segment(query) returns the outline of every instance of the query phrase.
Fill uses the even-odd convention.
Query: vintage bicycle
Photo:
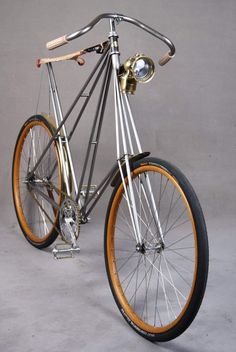
[[[156,69],[152,59],[141,53],[128,58],[124,63],[120,63],[120,51],[118,42],[117,25],[122,22],[127,22],[145,31],[166,44],[170,50],[158,61],[162,67],[175,55],[175,47],[169,39],[149,26],[133,18],[121,14],[108,13],[100,15],[85,27],[75,32],[52,41],[47,44],[48,49],[54,49],[84,35],[104,18],[109,22],[109,35],[106,41],[71,54],[52,58],[38,59],[37,66],[45,65],[47,69],[51,103],[53,108],[54,118],[46,114],[36,114],[26,121],[20,131],[15,147],[12,172],[12,181],[14,205],[19,224],[25,237],[34,247],[42,249],[51,245],[59,234],[66,244],[57,246],[52,250],[56,258],[68,257],[80,250],[77,240],[79,236],[80,226],[87,223],[89,215],[109,185],[114,188],[108,205],[105,223],[104,250],[106,269],[111,290],[117,305],[124,318],[137,333],[152,341],[166,341],[177,337],[190,325],[197,313],[203,298],[207,280],[208,266],[208,246],[206,226],[200,204],[192,187],[180,170],[168,162],[155,157],[150,157],[150,153],[142,149],[129,101],[129,95],[135,93],[138,83],[145,83],[151,80]],[[63,115],[53,67],[54,62],[69,60],[76,60],[80,66],[84,64],[84,54],[95,53],[99,54],[98,62],[65,115]],[[98,186],[93,185],[92,181],[109,87],[113,80],[116,145],[117,153],[115,163]],[[73,162],[69,143],[99,81],[102,82],[81,176],[78,181]],[[66,122],[73,109],[83,97],[84,101],[69,133],[66,128]]]

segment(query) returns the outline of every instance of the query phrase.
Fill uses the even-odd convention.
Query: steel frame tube
[[[58,126],[52,137],[48,143],[34,167],[31,171],[28,178],[32,177],[36,169],[39,165],[43,158],[46,153],[55,139],[57,138],[58,134],[70,115],[77,103],[80,98],[87,87],[98,68],[104,59],[104,58],[108,52],[109,48],[109,46],[104,52],[90,75],[84,85],[81,89],[79,93],[76,97],[74,101],[68,111],[64,117],[62,121]],[[82,110],[78,117],[76,121],[77,123],[75,127],[77,126],[78,122],[78,121],[81,117],[90,97],[88,97],[88,98],[81,109]],[[68,140],[70,140],[72,136],[70,132]],[[74,129],[72,132],[74,132],[75,128]]]
[[[70,149],[68,141],[67,133],[65,124],[62,125],[62,130],[64,135],[63,137],[65,141],[65,145],[68,157],[70,170],[71,170],[75,193],[76,195],[78,192],[78,187],[74,168]],[[48,68],[50,72],[49,78],[51,81],[52,86],[54,94],[55,94],[57,110],[59,115],[60,123],[63,121],[63,117],[61,104],[59,96],[56,82],[51,62],[48,67]],[[61,149],[62,155],[61,157],[63,165],[63,169],[66,171],[65,163],[65,159],[62,147]],[[69,174],[68,176],[66,172],[65,177],[66,187],[68,186],[69,188]],[[60,142],[61,144],[61,136],[58,136]],[[69,196],[70,194],[70,189],[68,194]],[[68,193],[68,188],[67,190]]]

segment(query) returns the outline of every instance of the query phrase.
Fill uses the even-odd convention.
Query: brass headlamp
[[[137,82],[146,83],[150,81],[153,77],[155,73],[155,66],[153,60],[143,54],[136,54],[135,56],[131,57],[127,60],[125,62],[121,67],[119,76],[121,91],[132,94],[136,91]]]

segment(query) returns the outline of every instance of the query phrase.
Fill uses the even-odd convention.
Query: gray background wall
[[[0,212],[4,220],[15,221],[10,217],[12,205],[10,186],[10,178],[11,162],[14,144],[20,127],[26,118],[35,112],[41,70],[35,69],[35,59],[44,56],[73,52],[88,44],[92,44],[103,40],[107,26],[104,22],[86,36],[49,54],[45,47],[45,42],[53,38],[75,30],[86,24],[99,13],[113,11],[124,13],[139,18],[169,36],[175,44],[177,50],[176,57],[164,68],[157,67],[157,75],[149,85],[138,87],[137,95],[131,100],[138,127],[142,132],[142,142],[145,150],[173,162],[183,170],[195,187],[207,216],[213,217],[236,212],[236,170],[235,166],[236,144],[236,102],[235,95],[236,77],[235,62],[236,4],[234,0],[219,1],[215,0],[193,1],[186,0],[172,1],[89,1],[45,1],[27,0],[13,1],[1,0],[0,10],[1,46],[0,58],[1,86],[0,105],[1,127],[0,134],[1,166],[0,171],[1,193]],[[155,59],[166,51],[164,46],[145,34],[127,25],[119,26],[121,47],[124,59],[141,50]],[[87,67],[78,68],[73,63],[60,64],[59,85],[63,92],[62,99],[65,110],[96,58],[87,58]],[[110,161],[114,159],[113,138],[113,114],[112,97],[109,98],[106,117],[107,124],[101,151],[106,155],[98,162],[98,175],[109,166]],[[88,113],[80,129],[88,127],[92,116]],[[74,147],[79,158],[83,153],[83,147]],[[86,141],[87,135],[83,132],[79,140]]]
[[[0,0],[0,125],[0,209],[1,233],[4,242],[10,238],[13,244],[17,240],[19,231],[13,210],[11,192],[11,164],[14,145],[20,127],[28,116],[32,115],[35,111],[41,71],[35,68],[35,58],[49,55],[45,48],[45,42],[56,37],[75,30],[86,24],[100,12],[120,12],[137,18],[169,36],[175,44],[177,50],[176,57],[164,68],[159,68],[155,78],[149,85],[138,87],[138,92],[131,102],[144,149],[172,162],[181,168],[191,181],[199,197],[205,213],[209,231],[211,254],[211,274],[208,295],[205,302],[205,320],[210,331],[220,315],[223,319],[217,324],[227,326],[229,344],[233,341],[233,331],[234,316],[230,299],[235,293],[235,285],[231,280],[231,273],[235,264],[236,163],[236,104],[235,93],[236,89],[235,48],[236,24],[236,0],[180,0],[176,1],[152,0],[144,1],[82,0],[22,0],[16,1]],[[140,31],[125,24],[119,27],[120,43],[124,59],[138,51],[144,52],[155,59],[166,51],[164,46]],[[77,67],[74,63],[60,64],[60,73],[57,69],[59,86],[64,92],[62,98],[64,110],[68,107],[71,100],[96,58],[90,56],[83,68]],[[106,125],[103,136],[96,177],[100,177],[114,159],[113,134],[114,116],[111,95],[106,112]],[[102,41],[107,28],[106,23],[102,23],[86,36],[52,53],[56,55],[75,51],[88,44],[92,44]],[[93,105],[81,124],[81,128],[73,145],[76,161],[82,162],[85,143],[93,109]],[[228,278],[227,297],[224,290],[219,288]],[[96,214],[102,214],[101,223],[105,213],[104,207],[100,207]],[[205,339],[210,346],[213,340],[205,335]],[[78,148],[76,140],[82,141],[82,145]],[[179,350],[188,351],[179,344]],[[168,345],[170,350],[176,350],[172,345]],[[20,248],[24,242],[17,242]],[[201,345],[199,335],[197,342]],[[10,237],[4,235],[10,232]],[[226,305],[221,306],[223,300]]]

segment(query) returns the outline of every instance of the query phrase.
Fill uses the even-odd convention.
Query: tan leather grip
[[[63,36],[58,38],[51,41],[47,42],[46,46],[48,50],[52,50],[63,45],[67,44],[69,42],[66,39],[66,35]]]
[[[169,52],[167,53],[159,60],[159,64],[160,66],[164,66],[167,62],[171,60],[173,56],[170,55]]]

